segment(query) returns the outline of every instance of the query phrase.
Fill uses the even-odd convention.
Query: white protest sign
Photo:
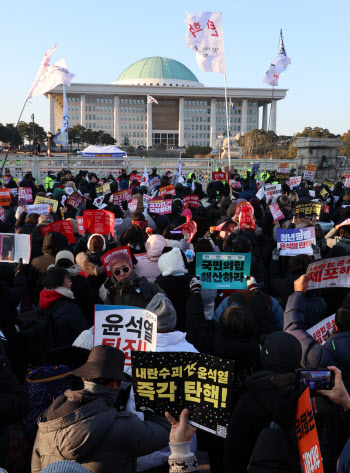
[[[48,204],[35,204],[31,205],[27,205],[27,215],[28,215],[32,213],[36,213],[40,215],[49,213],[48,208]],[[22,210],[21,208],[20,210]]]
[[[95,305],[94,344],[94,346],[103,345],[109,345],[118,348],[124,352],[125,356],[125,366],[131,366],[131,351],[156,351],[157,333],[157,316],[148,310],[135,307],[125,306],[103,305]]]
[[[264,187],[261,187],[256,194],[256,197],[260,200],[262,200],[265,194],[265,192]]]
[[[350,287],[350,256],[343,256],[341,257],[331,258],[315,262],[309,265],[307,271],[307,276],[309,277],[308,290],[331,287]]]
[[[22,258],[24,264],[29,264],[31,252],[31,235],[20,234],[0,233],[0,263],[5,262],[9,263],[18,262]]]
[[[315,227],[306,227],[308,228],[296,229],[276,229],[277,244],[277,248],[281,249],[280,256],[294,256],[300,254],[307,254],[312,255],[313,253],[312,245],[316,245],[315,232]]]
[[[278,197],[280,194],[281,196],[281,184],[278,184],[274,185],[265,185],[265,192],[267,200]]]
[[[333,328],[333,326],[335,318],[335,314],[333,314],[326,318],[309,329],[306,331],[320,344],[322,344],[324,340],[325,340],[327,336],[327,332],[330,332]]]
[[[290,177],[289,182],[288,180],[286,184],[291,188],[293,188],[297,186],[301,183],[301,176],[297,176],[295,177]]]

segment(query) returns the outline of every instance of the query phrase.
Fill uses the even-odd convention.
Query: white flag
[[[184,22],[188,25],[188,30],[186,40],[188,47],[196,53],[197,62],[201,70],[212,72],[225,73],[225,60],[223,34],[221,17],[221,13],[202,12],[191,16],[189,13]]]
[[[60,131],[54,136],[53,140],[56,144],[64,146],[68,146],[68,130],[69,126],[68,115],[68,106],[65,88],[65,84],[63,84],[63,104],[62,125]]]
[[[45,71],[49,65],[50,59],[56,49],[56,45],[55,45],[46,52],[39,68],[39,70],[35,79],[27,96],[27,100],[28,100],[32,97],[32,93]]]
[[[44,94],[49,91],[55,88],[57,85],[64,84],[70,86],[72,79],[75,75],[69,72],[64,59],[61,60],[52,65],[45,68],[43,73],[38,81],[31,90],[31,95],[27,98],[38,96]]]
[[[143,176],[142,185],[147,185],[149,181],[149,178],[147,170],[147,166],[145,164],[144,172]]]
[[[282,33],[282,29],[280,32],[280,39],[279,43],[278,54],[273,61],[263,80],[266,84],[273,86],[278,86],[279,74],[287,69],[287,67],[291,62],[290,58],[288,58],[284,45]]]
[[[147,97],[147,103],[154,103],[158,104],[158,101],[151,96],[149,94]]]

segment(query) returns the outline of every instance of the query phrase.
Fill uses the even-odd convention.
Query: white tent
[[[126,152],[125,152],[121,150],[117,147],[113,145],[114,146],[108,146],[102,147],[91,145],[85,149],[80,153],[85,157],[109,157],[122,158],[127,156]]]

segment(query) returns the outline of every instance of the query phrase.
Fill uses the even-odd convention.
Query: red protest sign
[[[297,437],[299,453],[304,473],[323,473],[323,468],[319,442],[316,426],[310,399],[310,390],[308,387],[299,398],[295,418],[295,429]]]
[[[68,198],[67,200],[67,204],[68,204],[74,207],[74,208],[78,208],[80,204],[82,204],[86,199],[86,197],[81,194],[77,192],[73,192]]]
[[[140,183],[141,183],[141,175],[136,175],[138,174],[131,173],[129,179],[132,183],[132,181],[136,181]]]
[[[78,229],[79,235],[83,235],[84,231],[83,217],[81,216],[77,216],[76,219],[78,225]]]
[[[107,235],[110,233],[114,236],[114,225],[115,217],[113,213],[109,211],[103,210],[85,210],[83,213],[84,230],[88,230],[89,233],[97,233]]]
[[[163,197],[168,194],[174,195],[176,194],[175,189],[173,184],[159,188],[159,196],[162,197]]]
[[[131,201],[132,202],[128,203],[128,207],[129,209],[132,213],[136,211],[138,200],[139,199],[131,199]]]
[[[284,214],[282,212],[279,207],[278,203],[275,203],[269,206],[271,213],[273,217],[276,222],[280,220],[285,218]]]
[[[224,172],[212,172],[212,179],[214,180],[227,181],[227,174]]]
[[[184,209],[185,209],[189,207],[198,207],[199,203],[199,196],[197,195],[188,195],[183,198],[183,205]]]
[[[166,199],[164,200],[160,198],[156,198],[149,200],[149,210],[148,208],[149,213],[153,213],[161,215],[168,214],[172,213],[172,200],[170,199]]]
[[[18,192],[18,205],[24,205],[28,204],[33,203],[33,200],[32,189],[30,188],[19,187]]]
[[[109,263],[111,256],[119,252],[123,252],[127,253],[132,259],[130,250],[128,246],[124,246],[122,247],[114,248],[106,253],[101,257],[100,258],[105,269],[108,277],[112,275],[111,269],[109,265]]]
[[[190,243],[197,231],[197,226],[196,222],[192,221],[187,222],[184,224],[176,228],[175,231],[180,229],[183,234],[186,240],[187,237],[188,239],[187,243]]]
[[[52,223],[48,225],[41,227],[41,231],[43,236],[50,232],[58,232],[64,234],[67,238],[69,243],[75,243],[74,233],[70,221],[60,220]]]
[[[9,206],[11,203],[11,196],[10,189],[4,188],[5,189],[0,189],[0,206]]]
[[[123,200],[127,200],[128,203],[130,203],[132,196],[132,189],[130,188],[127,189],[123,191],[120,191],[113,193],[113,204],[116,205],[121,205],[121,204]]]

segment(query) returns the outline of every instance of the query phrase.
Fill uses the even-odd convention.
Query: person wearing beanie
[[[146,242],[145,246],[147,253],[147,258],[140,260],[137,264],[135,268],[136,274],[140,277],[144,276],[150,282],[155,282],[155,280],[161,273],[158,265],[158,261],[162,253],[163,249],[167,246],[167,242],[163,236],[155,234],[150,236]]]
[[[224,457],[225,471],[234,471],[238,473],[246,472],[253,449],[261,431],[270,424],[273,419],[275,408],[285,394],[294,391],[296,380],[295,370],[300,367],[302,351],[299,341],[294,337],[283,332],[275,332],[266,336],[261,349],[259,361],[262,369],[249,377],[244,382],[244,393],[240,398],[231,416],[226,440]],[[296,461],[298,456],[296,452]]]
[[[108,278],[100,289],[100,296],[106,305],[124,305],[145,308],[154,295],[160,292],[164,294],[163,290],[156,284],[150,282],[143,276],[139,277],[134,269],[132,261],[128,253],[121,251],[117,251],[110,256],[109,263],[112,274]]]
[[[69,180],[66,185],[67,187],[72,188],[75,193],[77,190],[75,184],[75,182],[71,180]]]
[[[128,180],[122,179],[120,182],[119,186],[120,190],[120,191],[124,191],[124,190],[128,189],[129,185],[129,184]]]

